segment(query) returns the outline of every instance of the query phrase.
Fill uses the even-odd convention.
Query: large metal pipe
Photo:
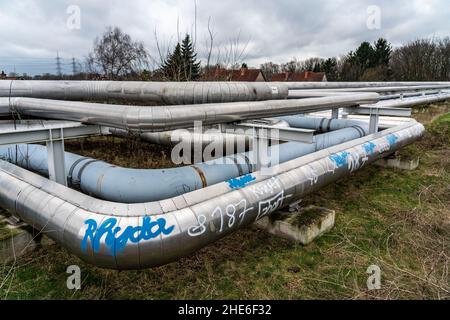
[[[95,199],[6,162],[0,160],[0,205],[19,217],[25,222],[44,233],[85,261],[100,267],[118,269],[137,269],[166,264],[189,254],[289,204],[297,201],[306,195],[362,167],[419,139],[424,134],[424,127],[420,124],[412,122],[404,126],[391,129],[365,137],[275,166],[273,176],[263,176],[259,172],[221,183],[208,188],[158,202],[131,204],[115,203]],[[160,183],[149,180],[148,185]]]
[[[303,113],[324,110],[339,107],[348,107],[356,105],[374,103],[379,102],[379,95],[375,93],[359,93],[350,95],[294,100],[273,100],[253,102],[241,102],[179,106],[162,106],[144,107],[64,101],[28,98],[0,98],[0,106],[10,105],[10,110],[22,114],[44,118],[70,120],[102,125],[129,130],[154,131],[164,131],[182,128],[192,128],[195,120],[202,121],[202,125],[209,125],[237,121]]]
[[[317,117],[305,116],[300,116],[288,116],[280,117],[278,118],[288,123],[290,127],[299,128],[312,129],[321,132],[326,132],[339,130],[345,128],[356,127],[364,131],[365,135],[369,133],[369,123],[366,121],[346,119],[334,119]]]
[[[406,98],[423,96],[440,94],[442,92],[439,90],[426,90],[428,91],[410,92],[391,94],[380,95],[380,100],[386,100],[401,99]]]
[[[60,81],[34,80],[30,81],[20,80],[0,80],[0,97],[26,97],[67,100],[90,100],[123,99],[132,101],[151,102],[161,104],[193,104],[247,101],[254,101],[284,99],[289,95],[287,85],[282,83],[275,84],[260,82],[153,82],[131,81]]]
[[[214,142],[221,145],[225,148],[228,146],[234,146],[234,151],[239,146],[245,146],[246,150],[248,149],[252,137],[248,135],[229,133],[223,133],[218,129],[209,128],[206,132],[196,132],[192,129],[179,131],[179,132],[174,131],[152,132],[148,132],[138,133],[139,138],[149,143],[162,145],[173,146],[181,142],[186,145],[190,143],[192,150],[195,145],[201,145],[203,149]],[[135,135],[135,133],[122,129],[110,128],[109,131],[113,136],[122,137],[126,138]]]
[[[65,154],[65,168],[69,183],[80,188],[83,192],[105,200],[129,203],[135,203],[161,200],[176,196],[253,172],[257,168],[253,150],[220,159],[216,159],[190,166],[164,169],[133,169],[120,167],[101,161],[67,152]],[[366,132],[360,127],[355,126],[315,136],[313,143],[290,142],[276,146],[269,147],[267,151],[268,156],[278,157],[275,161],[282,163],[319,150],[364,136]],[[0,147],[0,159],[6,160],[27,169],[48,175],[47,150],[45,146],[35,145],[15,145],[11,146]]]
[[[409,107],[418,105],[434,103],[450,99],[450,93],[444,92],[439,94],[416,97],[404,98],[406,99],[388,100],[380,101],[372,106],[383,108],[394,107],[398,108],[399,107]]]
[[[313,97],[323,97],[341,95],[346,95],[355,93],[350,91],[340,91],[330,90],[291,90],[289,94],[288,99],[312,98]],[[439,94],[442,90],[425,90],[427,91],[409,92],[403,92],[399,93],[391,94],[384,92],[385,94],[380,94],[380,100],[386,100],[402,98],[422,96],[435,94]]]
[[[290,90],[288,97],[290,99],[296,99],[308,97],[329,96],[334,94],[339,95],[346,94],[350,94],[360,92],[367,92],[386,93],[409,92],[414,92],[428,90],[441,90],[450,88],[450,83],[447,85],[432,85],[410,86],[384,87],[375,87],[353,88],[338,88],[331,91],[327,90],[316,89],[308,90]]]
[[[204,148],[213,143],[223,146],[225,152],[230,145],[235,147],[234,150],[239,146],[244,146],[247,151],[253,136],[229,132],[222,132],[221,128],[207,127],[205,129],[201,128],[199,130],[195,129],[181,130],[177,132],[173,130],[160,132],[148,132],[138,133],[141,139],[150,143],[173,146],[181,142],[185,144],[191,144],[193,149],[195,144],[200,145]],[[280,119],[272,118],[266,118],[259,120],[264,122],[264,124],[271,128],[283,128],[290,127],[288,123]],[[109,130],[112,135],[123,137],[127,137],[135,133],[121,129],[110,128]]]
[[[442,85],[446,86],[450,85],[450,82],[445,82],[268,82],[273,85],[284,84],[288,86],[289,90],[304,89],[328,89],[351,88],[365,88],[388,87],[398,87],[413,86]]]

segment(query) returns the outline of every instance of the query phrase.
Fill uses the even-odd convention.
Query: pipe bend
[[[249,173],[253,171],[253,167],[249,159],[253,159],[253,151],[239,154],[196,164],[194,170],[190,166],[162,169],[133,169],[114,166],[105,162],[89,158],[84,158],[78,155],[66,152],[65,157],[66,174],[70,182],[86,193],[102,199],[120,202],[135,203],[165,199],[202,188],[206,185],[211,185]],[[285,162],[321,149],[360,137],[360,132],[352,128],[344,128],[334,132],[315,136],[315,142],[311,144],[296,142],[290,142],[269,148],[268,154],[278,150],[279,162]],[[0,147],[0,157],[23,167],[48,175],[47,158],[47,150],[45,146],[35,145],[17,145],[10,147]],[[228,162],[227,159],[234,159]]]
[[[0,204],[23,219],[27,223],[47,234],[82,259],[99,267],[118,269],[137,269],[161,265],[178,259],[229,234],[234,231],[259,219],[352,172],[420,138],[425,131],[421,124],[412,122],[402,126],[390,129],[317,152],[276,166],[272,176],[263,176],[259,172],[233,179],[197,192],[157,202],[128,205],[97,200],[70,189],[6,162],[0,160]]]

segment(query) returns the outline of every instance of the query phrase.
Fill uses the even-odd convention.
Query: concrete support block
[[[266,231],[271,234],[296,242],[306,245],[310,243],[315,239],[332,229],[335,222],[335,211],[320,207],[310,206],[293,213],[282,211],[276,213],[268,217],[258,220],[255,224],[257,227]]]
[[[32,251],[36,248],[38,242],[34,238],[32,233],[27,227],[22,224],[12,225],[7,222],[7,219],[0,215],[0,264],[7,263],[13,261],[17,258],[26,254]]]
[[[376,162],[375,161],[375,165],[382,167],[389,168],[394,168],[404,170],[409,170],[411,171],[416,169],[419,165],[419,158],[406,160],[407,159],[402,159],[400,155],[396,157],[392,158],[385,158],[381,159]]]

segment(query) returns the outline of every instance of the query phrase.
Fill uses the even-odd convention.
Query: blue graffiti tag
[[[391,134],[386,137],[386,138],[388,142],[391,146],[395,144],[398,140],[398,137],[393,134]]]
[[[257,180],[256,179],[253,175],[249,174],[246,175],[238,178],[234,178],[227,181],[231,189],[237,189],[245,187],[245,186],[253,181]]]
[[[347,158],[349,154],[348,152],[344,151],[342,153],[338,154],[334,154],[329,157],[332,161],[334,161],[337,167],[339,168],[344,166],[348,164],[348,162]]]
[[[84,252],[87,248],[88,239],[89,239],[93,250],[97,253],[100,251],[102,237],[106,235],[105,240],[105,244],[112,256],[123,251],[128,241],[136,244],[142,240],[149,240],[157,237],[161,234],[168,235],[174,230],[175,226],[172,226],[166,229],[166,220],[162,218],[152,221],[151,217],[147,216],[143,218],[142,226],[127,226],[123,232],[119,235],[117,234],[123,229],[117,225],[117,218],[112,218],[106,219],[99,227],[94,219],[89,219],[85,221],[86,229],[84,238],[81,244],[81,248]]]
[[[372,142],[368,142],[368,143],[363,145],[364,151],[365,149],[366,154],[370,155],[374,153],[376,146],[377,145]]]

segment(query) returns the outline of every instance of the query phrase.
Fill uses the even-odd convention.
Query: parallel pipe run
[[[296,99],[311,96],[315,97],[323,95],[324,96],[329,96],[333,94],[340,95],[345,94],[349,94],[361,92],[368,92],[385,93],[408,92],[414,92],[428,90],[441,90],[450,88],[450,83],[446,85],[431,85],[409,86],[385,87],[375,87],[353,88],[338,88],[331,91],[318,89],[308,90],[290,90],[288,97],[290,99]]]
[[[283,84],[287,85],[289,90],[310,89],[329,89],[352,88],[365,88],[388,87],[394,87],[417,86],[429,86],[427,85],[438,86],[440,85],[449,86],[450,82],[268,82],[273,85]]]
[[[247,135],[243,135],[228,133],[223,133],[217,129],[213,132],[212,128],[210,132],[197,133],[191,130],[187,130],[183,132],[178,133],[174,130],[170,131],[156,132],[147,132],[139,133],[139,137],[144,141],[154,144],[173,146],[181,142],[186,145],[190,144],[193,150],[196,144],[202,146],[202,150],[212,143],[217,143],[218,145],[222,145],[224,149],[230,145],[234,147],[233,151],[239,146],[245,146],[245,150],[247,150],[252,138]],[[131,137],[134,133],[122,129],[110,128],[109,131],[113,136],[122,137]],[[177,136],[177,140],[173,138]],[[235,152],[229,153],[234,154]]]
[[[186,145],[190,144],[193,149],[196,144],[201,145],[203,149],[209,145],[214,144],[223,146],[224,151],[232,145],[236,151],[238,147],[245,146],[245,150],[242,151],[248,150],[252,137],[248,135],[235,133],[236,132],[224,132],[219,128],[212,127],[200,128],[200,130],[193,129],[185,130],[175,130],[159,132],[145,132],[138,134],[141,139],[150,143],[156,144],[173,146],[181,142]],[[269,128],[283,128],[290,127],[288,123],[280,119],[272,118],[261,119]],[[109,131],[112,135],[122,137],[127,137],[134,134],[134,133],[122,129],[110,128]],[[234,152],[228,154],[234,154]]]
[[[254,102],[240,102],[196,105],[178,106],[163,106],[143,107],[63,101],[28,98],[0,98],[0,108],[8,104],[12,111],[22,114],[44,118],[70,120],[83,122],[130,130],[153,131],[164,131],[182,128],[192,128],[195,120],[202,121],[204,125],[208,125],[268,117],[296,114],[357,105],[375,103],[379,101],[379,95],[375,93],[359,93],[350,95],[294,100],[273,100]]]
[[[17,215],[27,223],[46,234],[84,260],[100,267],[118,269],[137,269],[166,264],[189,254],[263,217],[348,174],[419,139],[424,134],[424,127],[415,121],[403,126],[394,128],[305,156],[276,166],[273,177],[263,176],[257,173],[230,180],[207,188],[170,199],[157,202],[134,204],[113,203],[95,199],[58,184],[4,161],[0,161],[0,205]]]
[[[358,120],[344,119],[333,119],[317,117],[307,116],[284,116],[277,118],[284,121],[289,124],[290,127],[299,128],[310,129],[314,129],[320,133],[338,130],[345,128],[353,127],[361,129],[366,136],[369,132],[369,123],[365,121]]]
[[[284,99],[288,96],[287,84],[275,84],[256,82],[156,82],[126,81],[57,81],[35,80],[31,81],[17,80],[0,80],[0,97],[26,97],[68,100],[90,100],[123,99],[134,101],[149,102],[161,104],[195,104],[246,101],[254,101]]]
[[[393,94],[388,94],[380,96],[380,100],[386,100],[401,99],[406,98],[423,96],[440,94],[442,92],[439,90],[428,90],[430,91],[414,92],[399,93]]]
[[[377,103],[369,106],[383,108],[394,108],[409,107],[419,105],[423,105],[443,101],[450,99],[450,93],[444,92],[436,95],[434,95],[415,97],[406,98],[402,100],[388,100],[380,101]]]
[[[180,195],[250,173],[256,170],[252,151],[183,167],[163,169],[132,169],[120,167],[101,161],[67,152],[65,154],[65,166],[69,184],[79,187],[82,191],[95,197],[111,201],[130,203],[135,203],[161,200]],[[363,128],[355,126],[315,136],[313,143],[290,142],[268,148],[268,156],[275,157],[279,155],[278,163],[282,163],[325,148],[362,137],[366,134]],[[16,145],[12,146],[0,147],[0,158],[28,169],[48,176],[47,153],[45,146],[35,145]]]
[[[159,82],[125,81],[67,81],[35,80],[31,81],[23,80],[0,80],[0,97],[26,97],[67,100],[90,100],[123,99],[134,101],[151,102],[162,104],[193,104],[247,101],[254,101],[284,99],[288,96],[288,89],[328,89],[351,88],[394,87],[419,86],[429,86],[450,85],[450,82],[268,82],[264,83],[248,82]]]
[[[330,90],[291,90],[289,93],[288,99],[313,98],[311,97],[323,97],[340,95],[344,95],[353,94],[353,91],[342,91]],[[424,96],[428,95],[439,94],[442,90],[437,90],[429,89],[429,90],[413,92],[409,92],[395,91],[398,93],[392,94],[386,92],[380,91],[380,100],[388,100],[404,98],[411,97]]]

